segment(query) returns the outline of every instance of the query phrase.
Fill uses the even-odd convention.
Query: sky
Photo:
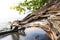
[[[12,21],[16,20],[20,20],[24,18],[28,13],[27,14],[28,11],[26,13],[26,14],[22,14],[20,15],[16,10],[12,10],[11,11],[10,6],[16,5],[20,2],[23,2],[25,0],[0,0],[0,23]]]

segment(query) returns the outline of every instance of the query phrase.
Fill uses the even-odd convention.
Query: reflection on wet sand
[[[13,40],[19,40],[19,33],[17,32],[14,33],[16,34],[12,34],[12,36]]]
[[[13,40],[19,40],[19,37],[20,33],[18,32],[12,32],[14,33],[9,33],[1,35],[0,36],[0,40],[8,40],[6,39]]]
[[[42,29],[34,28],[29,28],[25,30],[25,32],[26,36],[20,35],[20,33],[18,32],[11,33],[5,34],[0,36],[0,40],[51,40],[45,33]]]

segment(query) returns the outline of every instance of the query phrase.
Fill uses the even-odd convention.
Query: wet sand
[[[26,36],[21,35],[18,33],[17,32],[5,34],[4,35],[0,35],[0,40],[52,40],[40,29],[35,29],[37,28],[33,29],[34,28],[30,29],[26,29],[25,32]],[[32,32],[32,30],[33,30],[33,31]]]

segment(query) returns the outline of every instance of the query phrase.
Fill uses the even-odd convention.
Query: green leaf
[[[12,7],[11,9],[13,9],[19,11],[20,13],[24,11],[26,11],[26,8],[28,10],[35,11],[39,9],[41,8],[39,7],[42,7],[46,2],[47,4],[48,0],[26,0],[22,3],[20,3],[22,2],[18,3],[18,5]]]

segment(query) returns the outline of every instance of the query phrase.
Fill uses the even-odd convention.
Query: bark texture
[[[32,27],[42,28],[45,32],[46,30],[47,35],[53,40],[60,40],[60,0],[49,0],[48,3],[41,8],[34,12],[28,15],[21,21],[19,21],[21,26],[27,28]],[[39,24],[35,25],[32,26],[31,22],[32,24],[32,22],[36,22],[37,21],[42,21],[46,23],[48,24],[44,25],[39,25],[41,24],[37,25]],[[45,21],[43,21],[43,20],[44,20]],[[34,24],[35,23],[33,23],[33,24]]]

